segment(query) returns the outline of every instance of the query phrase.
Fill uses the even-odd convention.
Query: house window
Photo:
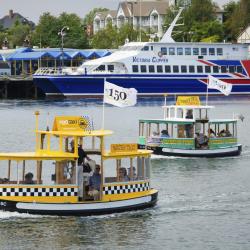
[[[155,69],[153,65],[149,65],[149,71],[150,73],[154,73],[155,71]]]
[[[207,48],[201,48],[201,55],[204,55],[202,56],[207,55]]]
[[[199,55],[199,48],[193,48],[193,55]]]
[[[183,55],[183,48],[177,48],[177,55]]]
[[[171,67],[168,65],[166,65],[165,68],[165,73],[171,73]]]
[[[203,66],[197,66],[197,73],[203,73]]]
[[[136,73],[140,71],[139,70],[138,65],[132,65],[132,71]]]
[[[189,71],[190,73],[194,73],[195,71],[195,67],[192,65],[189,66]]]
[[[219,73],[219,67],[217,66],[213,66],[213,73]]]
[[[211,55],[211,56],[215,55],[215,48],[209,48],[209,55]]]
[[[157,71],[158,73],[162,73],[163,71],[163,67],[161,65],[157,65]]]
[[[147,71],[146,70],[146,66],[144,65],[142,65],[140,66],[141,70],[142,73],[146,73]]]
[[[166,47],[162,47],[161,50],[161,54],[163,55],[167,55],[167,48]]]
[[[191,55],[191,48],[185,48],[185,55]]]
[[[223,55],[223,49],[221,48],[217,48],[217,55],[221,55],[219,56]]]
[[[181,72],[183,73],[187,73],[187,66],[185,65],[181,65]]]
[[[205,73],[211,73],[211,67],[209,66],[205,66]]]
[[[179,73],[179,66],[178,65],[174,65],[173,68],[173,72],[175,73]]]
[[[174,47],[170,47],[169,50],[169,55],[175,55],[175,48]]]

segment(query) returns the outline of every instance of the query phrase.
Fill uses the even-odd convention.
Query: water
[[[239,122],[239,139],[243,146],[243,152],[240,157],[213,159],[189,159],[170,157],[152,157],[152,185],[159,190],[159,202],[155,208],[139,211],[103,216],[77,217],[59,217],[41,216],[4,212],[0,212],[0,249],[130,249],[193,249],[197,250],[224,249],[230,250],[241,249],[250,249],[250,171],[249,163],[250,157],[250,131],[249,126],[250,120],[249,101],[238,101],[216,102],[217,109],[213,112],[214,117],[230,118],[233,114],[241,114],[245,116],[244,122]],[[33,114],[36,109],[41,111],[39,128],[46,128],[48,116],[50,128],[54,115],[89,115],[93,118],[95,128],[100,128],[102,123],[102,103],[98,101],[66,101],[62,102],[28,101],[5,101],[0,102],[1,131],[0,136],[0,151],[19,151],[32,150],[34,146],[34,133],[35,119]],[[109,106],[105,107],[105,127],[114,130],[115,134],[107,140],[108,144],[112,142],[131,142],[136,141],[138,130],[138,118],[157,118],[162,116],[161,101],[143,100],[135,107],[122,109]]]

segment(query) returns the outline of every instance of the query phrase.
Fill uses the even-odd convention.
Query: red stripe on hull
[[[250,78],[244,79],[231,79],[217,78],[218,79],[227,83],[229,83],[233,85],[235,84],[239,84],[243,85],[247,84],[245,85],[249,84],[250,86]],[[207,83],[208,81],[208,79],[200,79],[200,81],[204,82],[202,83]]]
[[[247,72],[248,76],[250,76],[250,60],[243,60],[241,61],[243,65]]]

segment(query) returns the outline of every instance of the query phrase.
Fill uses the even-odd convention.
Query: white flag
[[[212,89],[216,89],[220,91],[225,95],[228,96],[231,92],[232,88],[232,84],[227,83],[216,78],[210,75],[209,76],[208,88]]]
[[[111,104],[115,106],[122,107],[133,106],[136,104],[137,100],[137,90],[133,88],[123,88],[109,82],[105,81],[104,88],[104,102],[107,103]]]

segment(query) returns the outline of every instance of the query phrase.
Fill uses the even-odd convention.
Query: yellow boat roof
[[[108,151],[104,152],[103,157],[105,158],[103,159],[116,158],[124,158],[128,157],[126,158],[133,157],[149,157],[152,153],[152,151],[150,150],[136,150],[138,151],[124,152],[116,152]]]
[[[48,151],[40,151],[36,152],[20,152],[0,153],[0,160],[12,160],[16,161],[27,160],[55,160],[59,161],[64,160],[75,160],[79,157],[75,155],[76,154],[66,152]]]
[[[38,130],[35,132],[42,134],[48,134],[55,135],[60,136],[58,135],[69,136],[80,136],[78,137],[85,136],[105,136],[113,134],[113,131],[109,130],[94,130],[90,131],[82,130],[83,131],[79,130],[71,131],[73,130],[67,131],[46,131]]]

